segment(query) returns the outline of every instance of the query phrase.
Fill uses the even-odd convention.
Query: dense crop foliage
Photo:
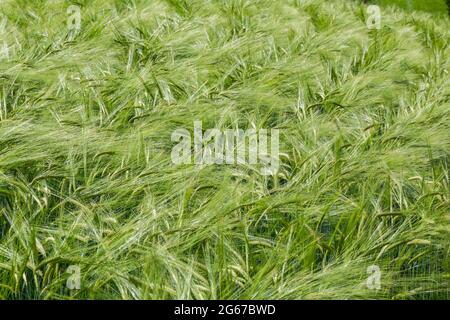
[[[17,0],[0,3],[0,134],[0,299],[104,298],[109,299],[217,298],[368,299],[449,298],[449,237],[450,75],[449,18],[442,14],[403,10],[392,6],[381,7],[382,29],[368,31],[366,5],[356,1],[302,0],[153,0],[39,1]],[[173,165],[171,133],[179,127],[192,131],[194,121],[202,121],[204,128],[277,128],[280,133],[280,170],[266,177],[253,165]],[[68,8],[72,3],[80,7],[81,31],[68,30]],[[367,287],[367,267],[378,265],[381,275],[379,290]],[[81,289],[70,289],[71,266],[80,267]]]

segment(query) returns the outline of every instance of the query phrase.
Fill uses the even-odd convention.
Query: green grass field
[[[450,119],[450,19],[445,15],[381,5],[381,30],[368,30],[366,6],[357,1],[331,0],[110,0],[46,1],[10,0],[0,4],[0,299],[450,299],[450,208],[449,195]],[[272,175],[262,175],[258,164],[175,165],[170,157],[175,145],[170,136],[181,127],[193,133],[195,121],[202,121],[203,129],[278,129],[280,134],[280,166]],[[446,13],[442,1],[416,1],[417,8]],[[371,269],[378,268],[378,286],[373,286]],[[69,5],[79,6],[80,29],[73,28],[78,12]]]

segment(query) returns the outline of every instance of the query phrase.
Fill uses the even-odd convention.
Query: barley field
[[[5,0],[0,2],[0,299],[450,299],[450,199],[449,175],[450,141],[450,21],[444,1],[372,1],[380,8],[380,28],[370,28],[367,22],[373,14],[361,0],[85,0]],[[184,150],[194,155],[195,123],[202,123],[201,134],[210,128],[220,133],[241,130],[279,133],[278,166],[264,174],[261,162],[196,163],[191,156],[174,163],[174,131],[194,137]]]

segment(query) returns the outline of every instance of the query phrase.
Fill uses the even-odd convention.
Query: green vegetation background
[[[354,0],[113,0],[45,1],[13,0],[0,3],[0,299],[449,299],[450,277],[449,159],[450,155],[450,44],[449,18],[443,15],[382,6],[382,30],[367,30],[367,7]],[[256,165],[176,166],[171,162],[171,134],[179,127],[191,131],[196,120],[202,120],[204,129],[279,128],[280,132],[281,167],[275,175],[263,176]],[[81,30],[77,33],[67,30],[68,6],[73,3],[81,8]],[[369,266],[380,266],[382,287],[376,291],[367,286]],[[80,267],[81,289],[72,291],[67,284],[73,279],[72,266]],[[416,1],[417,9],[443,8],[438,2]]]
[[[446,14],[448,10],[445,0],[372,0],[368,2],[385,6],[394,5],[404,9],[413,10],[420,10],[427,11],[435,13],[439,13]]]

